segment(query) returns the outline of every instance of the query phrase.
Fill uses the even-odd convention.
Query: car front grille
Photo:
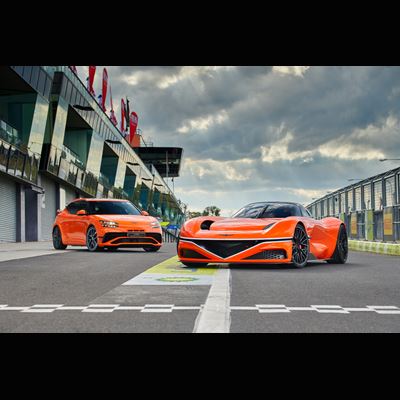
[[[231,240],[203,240],[191,239],[190,241],[210,252],[222,258],[227,258],[257,245],[264,242],[263,240],[247,240],[243,241]]]
[[[114,241],[113,243],[117,244],[118,243],[124,243],[120,240],[116,241],[113,240],[118,239],[127,239],[126,243],[133,243],[137,242],[146,243],[162,243],[162,235],[158,233],[146,233],[145,237],[133,238],[127,237],[128,233],[129,232],[109,232],[104,235],[102,242],[105,243],[110,241]]]

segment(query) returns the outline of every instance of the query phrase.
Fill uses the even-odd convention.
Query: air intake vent
[[[251,256],[246,258],[246,260],[267,260],[265,259],[274,260],[279,260],[287,258],[286,251],[282,250],[265,250],[263,251],[255,254]]]
[[[201,230],[210,230],[210,226],[216,221],[205,220],[207,221],[203,221],[200,227]]]
[[[205,256],[193,250],[189,249],[181,249],[180,253],[181,257],[185,258],[200,259],[208,259]]]

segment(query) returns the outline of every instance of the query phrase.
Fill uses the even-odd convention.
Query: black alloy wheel
[[[56,226],[53,230],[52,238],[53,240],[53,247],[57,250],[65,250],[67,247],[67,245],[64,245],[62,241],[62,239],[61,232],[58,226]]]
[[[86,239],[86,243],[87,247],[90,252],[94,252],[98,250],[99,249],[98,244],[97,232],[94,226],[90,226],[87,232]]]
[[[344,225],[341,225],[339,229],[338,237],[336,246],[335,251],[331,259],[326,261],[329,263],[334,264],[342,264],[346,263],[348,256],[348,240],[347,233],[346,229]]]
[[[308,261],[309,253],[309,241],[307,233],[302,225],[300,224],[296,226],[293,238],[292,253],[292,262],[295,268],[302,268],[306,266]]]

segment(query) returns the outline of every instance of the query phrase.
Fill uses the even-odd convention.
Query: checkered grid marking
[[[187,310],[201,310],[204,305],[196,306],[178,306],[171,304],[147,304],[143,306],[131,306],[115,304],[93,304],[85,306],[70,306],[59,304],[38,304],[31,306],[18,306],[0,305],[0,311],[17,311],[25,313],[52,313],[55,311],[80,311],[86,313],[111,313],[115,311],[139,311],[145,313],[171,313],[172,311]],[[278,304],[259,304],[254,306],[231,306],[230,311],[257,311],[260,313],[289,313],[297,311],[312,311],[322,313],[349,314],[355,312],[373,312],[379,314],[400,314],[400,308],[396,306],[386,306],[368,305],[364,307],[344,307],[337,305],[313,305],[306,307],[290,307]]]

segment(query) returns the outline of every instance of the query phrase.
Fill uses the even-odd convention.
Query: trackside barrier
[[[171,232],[166,229],[167,228],[162,227],[163,237],[163,241],[168,243],[169,242],[177,242],[178,236],[177,236]]]
[[[381,254],[391,255],[396,256],[400,256],[400,244],[394,243],[384,243],[365,241],[349,240],[349,248],[350,250],[370,252]]]

